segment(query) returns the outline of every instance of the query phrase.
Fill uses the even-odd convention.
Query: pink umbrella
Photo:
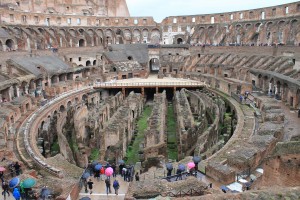
[[[191,169],[195,167],[195,163],[193,162],[189,162],[187,165],[188,168]]]
[[[6,168],[0,166],[0,172],[2,172],[6,170]]]
[[[105,175],[107,176],[111,176],[113,173],[113,169],[110,167],[108,167],[105,171]]]

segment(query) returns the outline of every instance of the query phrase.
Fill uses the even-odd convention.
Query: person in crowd
[[[88,182],[87,182],[90,192],[91,195],[93,191],[92,192],[93,188],[93,184],[94,184],[90,178]]]
[[[118,181],[115,179],[113,183],[113,187],[115,191],[115,194],[118,195],[118,191],[120,186]]]
[[[140,179],[138,171],[135,175],[135,180],[137,181],[141,180]]]
[[[4,180],[2,184],[2,190],[3,188],[2,195],[4,196],[4,200],[6,199],[6,193],[9,197],[10,195],[9,190],[9,186],[7,182]]]
[[[112,167],[113,171],[113,177],[116,177],[117,173],[116,168],[116,166],[114,162],[111,167]]]
[[[20,175],[21,166],[20,165],[17,161],[14,166],[16,174],[16,176]]]
[[[108,193],[111,193],[111,186],[110,179],[107,178],[105,181],[106,187],[106,192],[108,196]]]
[[[104,180],[105,178],[105,170],[103,166],[102,167],[100,170],[100,176],[101,180]]]
[[[182,180],[182,176],[180,168],[179,170],[178,168],[176,172],[177,177],[176,178],[176,182],[179,178],[179,180]]]

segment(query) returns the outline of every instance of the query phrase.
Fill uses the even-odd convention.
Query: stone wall
[[[145,159],[161,156],[163,156],[167,159],[167,142],[166,124],[167,104],[166,93],[165,91],[160,94],[156,94],[154,95],[153,106],[151,115],[148,120],[148,127],[145,133],[145,137],[144,150],[143,149]]]

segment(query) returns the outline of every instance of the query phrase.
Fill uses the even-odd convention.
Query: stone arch
[[[183,43],[183,39],[179,37],[178,39],[177,37],[177,44],[182,44]]]
[[[87,101],[88,100],[88,96],[86,94],[82,95],[82,99],[81,97],[82,101]]]
[[[155,44],[159,44],[160,43],[161,35],[159,29],[153,29],[151,32],[151,43]]]
[[[155,73],[159,72],[160,68],[160,63],[158,58],[152,58],[152,60],[151,58],[149,62],[150,72]]]
[[[79,39],[78,44],[79,47],[84,47],[85,45],[85,40],[83,39]]]
[[[251,29],[252,25],[253,24],[247,23],[245,26],[246,31],[247,30]]]
[[[86,66],[91,66],[91,61],[89,60],[86,61]]]
[[[141,31],[138,29],[134,29],[133,32],[133,43],[140,43],[141,41]]]
[[[96,60],[93,60],[93,66],[95,66],[97,62]]]
[[[149,30],[146,28],[145,27],[142,31],[142,38],[143,36],[142,40],[143,38],[143,43],[147,43],[148,42],[149,34]]]
[[[73,29],[69,29],[68,33],[73,37],[77,37],[75,36],[77,35],[75,30]]]
[[[123,31],[121,29],[117,29],[115,32],[116,38],[116,44],[123,44],[124,43],[123,38]]]
[[[62,112],[64,112],[66,110],[64,105],[60,105],[59,111]]]
[[[14,50],[15,42],[11,39],[7,39],[5,43],[9,51],[10,50]]]
[[[72,103],[73,102],[69,101],[67,103],[67,109],[70,109],[72,105]]]
[[[125,43],[131,43],[132,38],[132,34],[130,30],[129,29],[125,29],[123,32],[123,35]]]
[[[114,44],[114,34],[112,30],[110,29],[106,29],[105,34],[106,40],[105,41],[106,45],[110,44]]]

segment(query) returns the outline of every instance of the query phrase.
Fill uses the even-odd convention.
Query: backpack
[[[117,180],[115,180],[113,184],[114,189],[115,188],[119,187],[119,184]]]

